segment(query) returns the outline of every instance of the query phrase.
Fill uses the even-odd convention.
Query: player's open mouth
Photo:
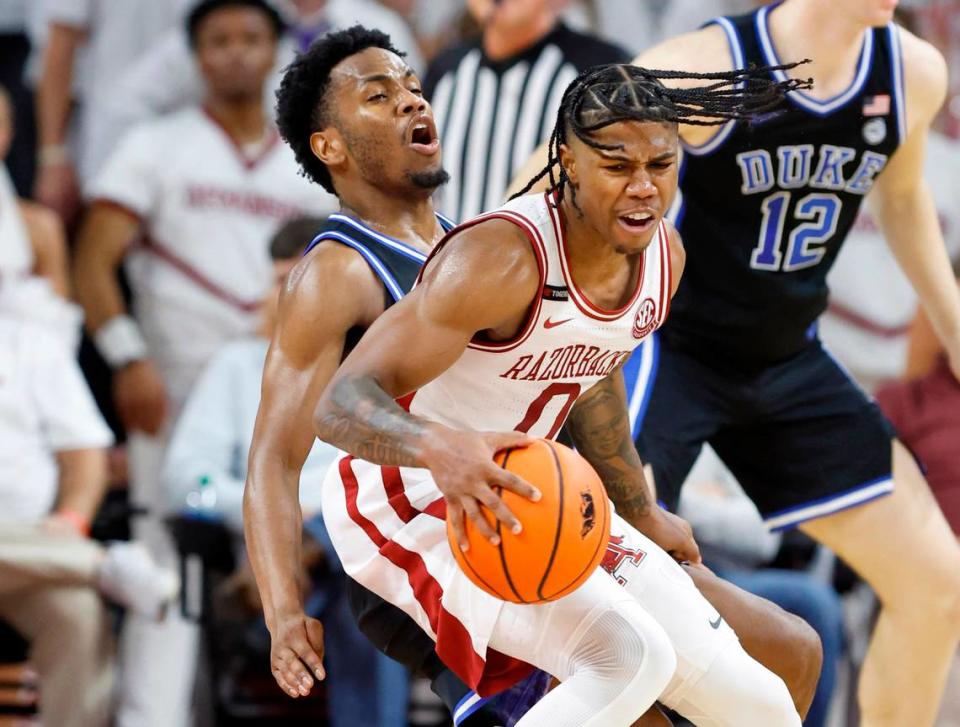
[[[619,225],[632,234],[640,234],[648,231],[657,223],[657,216],[651,211],[637,211],[622,215],[617,218]]]
[[[409,135],[409,144],[411,148],[419,153],[429,156],[436,154],[439,149],[439,141],[433,121],[429,116],[422,116],[413,123]]]

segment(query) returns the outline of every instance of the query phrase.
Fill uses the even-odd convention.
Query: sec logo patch
[[[654,330],[657,321],[656,316],[656,305],[652,298],[648,297],[642,301],[639,307],[634,321],[632,334],[635,339],[641,339],[645,337]]]

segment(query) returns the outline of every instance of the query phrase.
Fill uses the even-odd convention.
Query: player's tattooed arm
[[[586,458],[601,477],[609,497],[616,507],[618,514],[680,561],[700,562],[700,555],[689,524],[680,518],[660,508],[656,503],[644,475],[642,464],[633,442],[628,413],[626,392],[622,372],[619,368],[577,400],[567,421],[567,427],[580,454]]]
[[[579,453],[591,464],[600,476],[607,490],[608,495],[622,517],[639,528],[644,519],[650,515],[653,499],[644,475],[641,461],[633,443],[628,414],[625,389],[621,370],[617,370],[593,387],[576,402],[567,421],[567,428]]]
[[[316,428],[324,440],[358,457],[375,463],[392,466],[423,466],[420,456],[420,443],[426,432],[426,423],[401,408],[372,376],[348,375],[335,381],[329,395],[329,405],[322,413],[318,412]]]

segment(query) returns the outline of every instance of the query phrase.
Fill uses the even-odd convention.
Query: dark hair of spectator
[[[311,134],[328,126],[332,121],[332,112],[325,100],[332,69],[343,60],[368,48],[381,48],[402,57],[406,55],[393,46],[389,36],[382,32],[356,25],[345,30],[330,33],[314,43],[306,52],[301,54],[286,68],[277,97],[277,123],[280,134],[293,150],[303,176],[319,184],[330,193],[336,194],[329,170],[313,153],[310,144]]]
[[[605,127],[623,121],[678,123],[697,125],[718,125],[733,120],[747,120],[775,109],[782,104],[787,91],[811,88],[811,80],[791,79],[780,83],[771,79],[771,70],[794,68],[798,63],[788,65],[739,69],[727,72],[693,73],[665,70],[652,70],[625,64],[607,64],[587,69],[571,82],[562,97],[554,129],[549,139],[547,165],[515,197],[525,194],[541,179],[547,175],[559,203],[569,180],[559,158],[560,146],[566,144],[569,131],[591,148],[609,150],[613,148],[595,141],[591,134]],[[665,87],[660,79],[694,79],[714,82],[702,86],[678,89]],[[576,205],[574,188],[572,202]]]
[[[316,235],[326,219],[319,217],[305,216],[290,219],[279,227],[271,239],[269,249],[271,259],[276,261],[287,260],[301,256],[306,246]]]
[[[194,6],[187,18],[186,25],[191,48],[195,47],[199,28],[202,23],[209,15],[223,8],[244,7],[261,11],[268,19],[276,37],[280,37],[284,30],[284,23],[276,9],[265,0],[202,0]]]

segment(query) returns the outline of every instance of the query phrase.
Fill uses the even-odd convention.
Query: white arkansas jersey
[[[474,340],[456,364],[415,394],[410,405],[411,413],[457,428],[487,431],[523,431],[537,437],[555,438],[576,399],[625,361],[642,340],[663,323],[668,312],[671,288],[670,254],[666,228],[662,222],[649,247],[643,253],[637,285],[627,304],[617,311],[602,310],[591,303],[571,278],[560,212],[546,195],[528,195],[509,202],[504,207],[463,224],[450,234],[488,219],[504,219],[523,229],[538,259],[541,277],[540,294],[521,333],[512,340],[494,343]]]
[[[274,129],[258,149],[241,149],[213,116],[201,108],[190,108],[134,128],[116,148],[88,190],[93,200],[116,204],[141,221],[141,239],[127,257],[127,268],[135,295],[135,314],[143,329],[151,356],[158,364],[175,403],[183,400],[206,361],[227,341],[252,333],[259,320],[259,303],[272,285],[269,239],[283,222],[298,215],[331,213],[336,207],[334,198],[299,175],[291,149],[281,142]]]

